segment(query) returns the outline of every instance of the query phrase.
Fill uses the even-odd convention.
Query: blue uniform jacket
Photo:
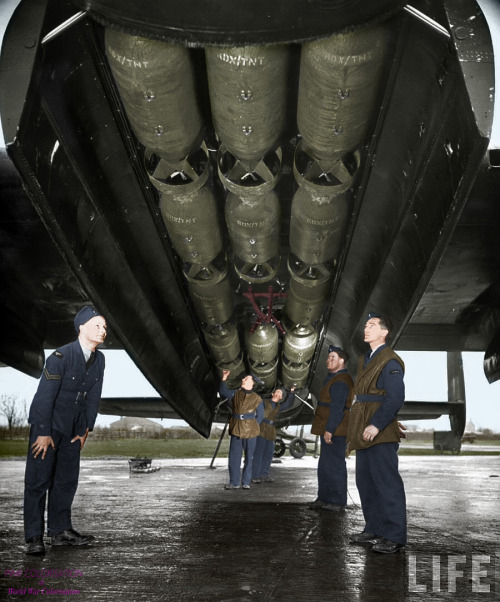
[[[401,364],[396,359],[392,359],[384,366],[376,384],[377,388],[385,390],[386,394],[384,395],[382,404],[372,417],[371,423],[381,431],[385,428],[396,418],[397,414],[403,405],[405,397],[404,374]],[[365,366],[370,360],[370,353],[366,353],[364,361]],[[376,349],[372,357],[382,350],[387,345],[383,345]]]
[[[95,360],[87,369],[84,355],[80,344],[77,340],[54,351],[47,359],[39,385],[32,402],[28,420],[34,430],[36,436],[52,436],[52,430],[56,430],[70,437],[77,435],[83,436],[87,428],[92,431],[96,418],[102,389],[105,361],[103,353],[97,350]]]
[[[272,399],[268,399],[273,409],[275,409],[277,404],[280,403],[279,412],[280,413],[290,408],[293,404],[295,400],[295,393],[290,391],[287,396],[283,402],[273,402]]]

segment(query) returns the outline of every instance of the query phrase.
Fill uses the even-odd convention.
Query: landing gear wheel
[[[297,437],[292,440],[289,445],[290,456],[291,454],[295,458],[301,458],[306,454],[307,450],[306,442],[302,439]]]
[[[276,458],[282,457],[284,455],[286,448],[285,444],[282,439],[278,438],[275,441],[274,452],[273,456]]]

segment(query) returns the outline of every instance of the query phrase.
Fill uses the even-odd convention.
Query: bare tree
[[[20,399],[18,394],[13,394],[7,395],[5,394],[0,397],[0,413],[4,415],[7,419],[10,438],[12,438],[15,429],[24,425],[27,421],[26,399]]]

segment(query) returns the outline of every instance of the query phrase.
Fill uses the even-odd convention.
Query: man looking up
[[[106,321],[92,306],[84,306],[73,320],[78,339],[57,349],[48,357],[36,392],[31,405],[28,421],[31,426],[25,476],[24,511],[25,540],[27,544],[26,554],[36,555],[45,554],[43,538],[45,505],[48,491],[48,502],[47,531],[53,545],[76,546],[87,544],[95,538],[91,536],[81,535],[72,528],[71,507],[77,489],[79,476],[80,452],[96,420],[102,387],[105,363],[104,354],[95,348],[106,338]]]
[[[394,553],[403,547],[407,541],[406,503],[404,485],[398,470],[398,454],[400,432],[396,416],[403,404],[405,395],[404,380],[404,364],[400,357],[385,343],[392,327],[389,318],[370,312],[364,328],[364,341],[370,345],[370,351],[359,358],[358,370],[354,388],[355,398],[351,409],[348,433],[348,443],[350,450],[356,449],[356,484],[359,492],[366,525],[363,532],[351,537],[352,543],[373,544],[372,551],[384,553]]]
[[[250,489],[253,459],[257,438],[260,433],[260,424],[264,415],[262,400],[260,396],[253,391],[255,381],[261,382],[260,379],[249,374],[242,378],[240,388],[235,390],[228,388],[226,382],[231,370],[223,370],[220,388],[220,394],[228,399],[231,410],[229,422],[230,444],[228,464],[229,474],[229,483],[225,485],[225,489],[238,489],[241,483],[243,489]],[[240,478],[242,452],[245,456],[243,470]]]
[[[321,436],[321,447],[317,470],[318,482],[318,492],[317,499],[309,506],[314,509],[325,510],[341,510],[347,505],[347,472],[345,456],[347,427],[349,419],[349,410],[352,402],[353,392],[353,382],[345,367],[349,356],[341,348],[330,345],[326,363],[328,372],[320,391],[319,400],[311,429],[312,434]]]
[[[272,461],[274,454],[276,435],[275,421],[277,420],[279,413],[288,409],[292,406],[295,399],[295,388],[293,385],[283,404],[284,389],[280,388],[276,388],[272,394],[270,400],[267,396],[263,400],[264,415],[260,425],[260,433],[257,438],[253,461],[252,479],[252,483],[273,482],[274,478],[269,474]]]

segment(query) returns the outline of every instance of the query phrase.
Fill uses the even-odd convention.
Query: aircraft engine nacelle
[[[221,47],[206,47],[205,51],[212,116],[217,135],[230,152],[246,166],[247,171],[251,172],[258,161],[276,144],[285,123],[286,92],[288,51],[285,45],[274,45],[270,46]]]
[[[314,149],[317,160],[322,164],[330,162],[347,151],[357,149],[365,140],[370,121],[374,113],[379,87],[385,64],[387,44],[387,30],[383,25],[370,28],[364,28],[323,39],[302,44],[298,96],[297,121],[299,130],[308,146]]]
[[[167,161],[175,161],[183,158],[199,145],[202,126],[202,119],[197,105],[194,73],[188,48],[124,33],[107,27],[105,34],[106,54],[129,120],[132,128],[139,141],[148,149]]]

